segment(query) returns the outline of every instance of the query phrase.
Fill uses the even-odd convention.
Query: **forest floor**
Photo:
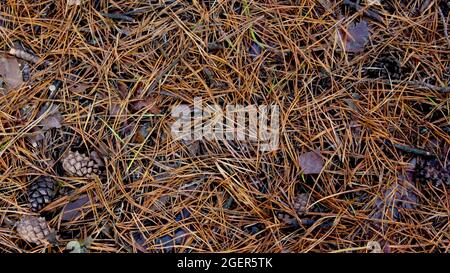
[[[78,0],[40,1],[0,0],[0,252],[429,252],[450,252],[449,80],[450,74],[449,2],[422,0],[353,0],[241,1],[229,0],[207,1],[142,1],[132,0],[100,1]],[[195,98],[201,98],[203,105],[234,106],[277,106],[279,116],[269,111],[268,116],[280,126],[271,130],[279,135],[272,150],[262,149],[261,139],[179,139],[173,134],[174,108],[195,105]]]

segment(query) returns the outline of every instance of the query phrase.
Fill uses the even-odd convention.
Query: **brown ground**
[[[63,252],[70,241],[80,241],[78,251],[103,252],[216,252],[345,252],[369,252],[367,245],[379,245],[383,252],[446,252],[450,251],[449,142],[450,40],[448,36],[449,5],[448,1],[407,0],[381,0],[381,5],[338,0],[256,1],[219,0],[215,1],[82,1],[81,5],[69,5],[67,1],[32,1],[0,0],[0,252]],[[194,97],[201,97],[204,103],[224,105],[278,105],[280,109],[280,144],[275,152],[260,152],[258,144],[245,141],[177,141],[170,135],[172,106],[192,104]],[[44,217],[57,234],[57,244],[36,244],[26,242],[12,225],[27,214]],[[51,176],[58,183],[58,193],[41,211],[31,212],[29,188],[41,176]],[[62,160],[71,151],[77,151],[100,164],[101,173],[79,177],[63,168]],[[11,47],[23,54],[9,55]]]

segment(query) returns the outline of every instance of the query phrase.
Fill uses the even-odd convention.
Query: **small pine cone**
[[[54,180],[50,177],[43,176],[45,177],[40,177],[35,181],[31,185],[28,191],[28,195],[30,207],[33,212],[36,212],[40,210],[48,204],[53,201],[56,194],[56,184]]]
[[[371,65],[372,68],[368,70],[366,75],[371,78],[380,77],[387,79],[397,79],[401,78],[401,68],[399,60],[393,56],[384,54],[384,55],[380,56],[377,60],[376,59],[373,65]]]
[[[289,214],[284,212],[278,212],[277,215],[276,215],[279,220],[287,225],[292,226],[298,226],[298,222],[296,218]]]
[[[438,159],[432,159],[430,160],[418,160],[415,170],[415,180],[420,183],[423,183],[428,181],[432,182],[435,186],[439,187],[443,184],[449,186],[450,186],[450,161],[447,160],[446,166],[442,166]]]
[[[301,194],[297,194],[294,200],[294,208],[298,215],[300,216],[307,212],[309,194],[305,193],[299,193]]]
[[[80,153],[78,151],[74,152],[70,151],[63,159],[62,164],[64,170],[70,174],[76,176],[90,178],[94,176],[95,174],[100,175],[99,163],[95,159]]]
[[[40,217],[40,218],[33,216],[23,216],[19,222],[17,222],[17,231],[20,237],[26,241],[30,243],[34,243],[38,245],[44,244],[48,243],[48,239],[53,232],[49,227],[47,223],[44,218]]]
[[[295,196],[294,203],[294,208],[296,212],[299,217],[303,216],[307,211],[308,204],[309,194],[305,193],[300,193]],[[298,222],[296,218],[296,217],[284,212],[280,212],[277,214],[277,218],[281,221],[288,225],[294,226],[298,226]],[[307,222],[306,220],[305,223]]]

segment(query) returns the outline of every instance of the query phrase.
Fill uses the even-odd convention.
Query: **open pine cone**
[[[429,181],[433,183],[434,185],[438,187],[443,184],[449,186],[450,186],[450,162],[448,159],[443,167],[438,159],[429,159],[431,160],[422,159],[417,162],[415,170],[415,180],[420,183]]]
[[[22,217],[20,221],[16,223],[18,233],[21,238],[30,243],[33,243],[39,245],[49,243],[48,238],[53,232],[48,225],[44,218],[40,217],[40,218],[33,216],[29,216],[27,215]]]
[[[33,212],[36,212],[40,210],[48,204],[53,201],[56,194],[56,182],[50,177],[43,176],[38,178],[37,180],[32,183],[28,191],[28,195],[29,203],[30,207]]]
[[[62,165],[64,170],[71,175],[76,176],[90,178],[96,175],[100,175],[101,171],[100,170],[100,163],[95,158],[87,156],[77,151],[75,152],[70,151],[62,158]]]
[[[299,217],[304,215],[307,211],[308,202],[309,194],[305,193],[300,193],[295,196],[294,203],[294,208],[296,212]],[[280,212],[277,214],[277,218],[281,221],[288,225],[293,226],[297,226],[298,224],[296,217],[293,216],[285,212]]]

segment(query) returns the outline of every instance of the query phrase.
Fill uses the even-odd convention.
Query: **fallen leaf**
[[[146,252],[146,249],[148,246],[146,242],[146,239],[143,233],[139,231],[137,231],[131,233],[134,241],[136,243],[135,245],[138,249],[138,250],[142,252]]]
[[[169,252],[173,251],[175,246],[177,246],[182,245],[185,241],[189,234],[186,229],[182,228],[178,228],[175,232],[174,236],[166,235],[163,236],[155,239],[155,244],[162,250]],[[176,216],[175,221],[179,222],[189,217],[190,216],[190,212],[186,209],[182,208],[184,209]]]
[[[126,99],[128,95],[129,89],[127,85],[123,82],[117,82],[116,85],[117,83],[117,88],[122,99]]]
[[[160,114],[161,112],[160,108],[157,105],[158,102],[152,99],[152,98],[148,98],[144,100],[139,100],[132,103],[131,102],[131,107],[133,111],[139,111],[143,109],[146,109],[148,114]]]
[[[0,77],[3,78],[3,81],[6,85],[6,89],[7,93],[8,91],[13,89],[19,87],[23,82],[22,74],[19,62],[18,61],[15,57],[9,56],[3,56],[1,57],[0,58]]]
[[[317,150],[309,152],[303,154],[299,156],[299,161],[303,174],[319,174],[322,170],[324,166],[324,161],[322,157],[320,156],[320,152],[317,148]]]
[[[31,132],[31,135],[27,137],[31,144],[35,147],[37,146],[39,141],[43,140],[45,137],[45,132],[53,128],[61,128],[64,119],[61,114],[58,110],[57,106],[49,106],[51,107],[50,111],[46,106],[43,106],[38,114],[39,119],[47,110],[49,114],[39,122],[38,126],[34,127]]]
[[[414,191],[415,191],[414,185],[413,185],[403,177],[399,177],[399,182],[396,182],[382,192],[382,197],[376,198],[375,204],[377,209],[372,217],[375,219],[386,219],[399,220],[401,215],[399,209],[408,210],[413,210],[417,206],[419,201],[417,196]]]
[[[143,122],[145,123],[140,124],[138,128],[132,138],[132,141],[135,143],[143,143],[147,138],[151,130],[150,124],[147,122]]]
[[[170,196],[166,195],[164,195],[155,200],[154,204],[151,205],[150,210],[151,211],[156,213],[162,211],[170,201]]]
[[[62,116],[59,111],[49,115],[40,122],[39,125],[41,125],[43,130],[45,131],[49,130],[53,128],[61,128],[62,126],[63,117]]]
[[[332,10],[333,5],[332,4],[329,0],[319,0],[318,2],[325,8],[327,12],[331,12]]]
[[[62,215],[61,220],[64,221],[70,221],[75,219],[81,215],[83,211],[83,207],[90,202],[88,195],[83,195],[77,199],[73,201],[72,201],[65,205],[62,211]]]
[[[359,53],[364,51],[365,46],[368,41],[368,40],[370,34],[368,24],[365,20],[352,24],[342,36],[346,37],[345,42],[345,50],[346,52],[355,53]]]
[[[45,137],[43,130],[37,129],[38,128],[33,128],[30,135],[28,137],[29,142],[31,143],[33,147],[37,147],[39,141],[41,141],[46,138]]]
[[[46,117],[45,117],[40,121],[38,125],[40,126],[42,130],[46,131],[51,129],[54,128],[61,128],[62,126],[63,118],[56,105],[51,105],[50,107],[44,106],[41,108],[37,116],[39,118],[46,113],[48,113]]]
[[[254,42],[253,41],[249,50],[249,53],[252,58],[255,59],[259,56],[261,55],[262,51],[262,49],[260,45]]]
[[[86,89],[90,88],[90,85],[85,84],[81,83],[77,84],[76,84],[70,87],[69,88],[71,92],[77,93],[81,93],[85,92]]]
[[[181,212],[176,216],[175,220],[178,222],[183,221],[181,220],[186,219],[190,216],[190,212],[187,209],[183,208]]]

